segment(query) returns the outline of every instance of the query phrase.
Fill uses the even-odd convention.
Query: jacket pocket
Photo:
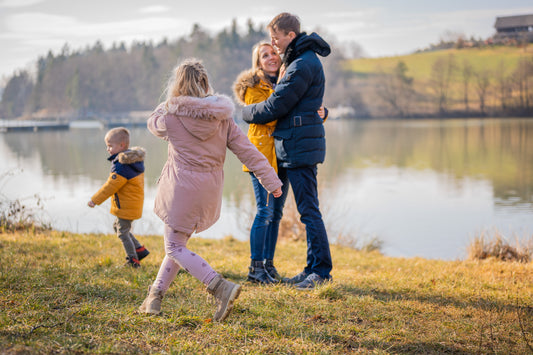
[[[118,209],[122,208],[121,207],[120,205],[120,201],[118,195],[118,194],[115,193],[114,197],[115,199],[115,203]]]
[[[270,152],[273,146],[274,142],[274,138],[270,136],[266,135],[263,135],[259,136],[250,136],[249,138],[252,144],[264,155],[268,158],[272,158],[270,157],[271,153]]]
[[[276,130],[273,135],[275,138],[275,147],[276,155],[279,161],[286,162],[290,161],[289,157],[292,145],[293,145],[292,139],[293,133],[293,129],[286,129],[284,130]]]

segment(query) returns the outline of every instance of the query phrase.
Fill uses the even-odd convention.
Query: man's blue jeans
[[[327,234],[319,208],[317,184],[317,166],[311,166],[296,168],[279,168],[278,174],[284,185],[288,185],[286,179],[290,182],[294,195],[301,222],[305,225],[307,237],[307,265],[304,270],[307,274],[315,273],[324,278],[329,278],[332,267],[332,262]]]
[[[257,261],[262,261],[266,259],[273,260],[277,241],[280,221],[283,214],[283,210],[289,186],[288,181],[282,186],[282,194],[279,198],[275,198],[264,189],[254,174],[250,172],[251,177],[256,200],[257,212],[251,228],[250,237],[251,259]]]

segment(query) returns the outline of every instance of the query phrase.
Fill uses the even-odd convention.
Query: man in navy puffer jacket
[[[294,284],[299,289],[310,289],[331,279],[332,264],[328,238],[319,208],[317,185],[317,164],[323,162],[325,157],[325,133],[322,120],[317,113],[322,104],[325,82],[325,78],[322,65],[316,54],[326,56],[330,54],[330,47],[316,32],[309,35],[300,31],[300,22],[297,16],[287,13],[281,13],[272,20],[268,26],[273,45],[283,57],[283,71],[274,92],[266,101],[243,107],[243,120],[249,123],[263,124],[277,120],[276,128],[273,134],[274,138],[280,178],[284,184],[291,183],[300,217],[306,227],[307,239],[307,264],[303,272],[290,279],[285,279],[286,283]]]

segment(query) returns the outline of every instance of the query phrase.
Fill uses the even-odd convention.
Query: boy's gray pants
[[[126,253],[128,257],[138,259],[136,249],[142,246],[130,231],[133,221],[131,220],[122,219],[117,217],[113,225],[115,231],[117,235],[121,240],[125,249]]]

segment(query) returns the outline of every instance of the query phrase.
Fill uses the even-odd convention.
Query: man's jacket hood
[[[288,46],[283,60],[287,67],[296,58],[306,51],[310,50],[314,52],[323,57],[327,56],[331,53],[331,49],[328,43],[323,40],[319,35],[313,32],[309,36],[305,32],[301,32]]]

